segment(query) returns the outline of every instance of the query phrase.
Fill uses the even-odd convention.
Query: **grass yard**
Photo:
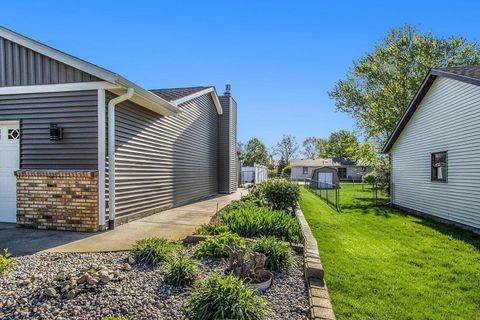
[[[342,213],[339,213],[305,188],[300,189],[302,197],[300,204],[318,242],[322,261],[326,274],[326,280],[337,319],[480,319],[480,236],[457,228],[407,214],[401,211],[386,207],[371,207],[371,191],[362,191],[360,185],[343,184],[341,192]]]

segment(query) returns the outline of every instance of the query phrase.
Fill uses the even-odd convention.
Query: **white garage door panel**
[[[0,222],[16,222],[16,179],[14,172],[19,169],[19,145],[20,139],[19,122],[4,122],[0,121]]]

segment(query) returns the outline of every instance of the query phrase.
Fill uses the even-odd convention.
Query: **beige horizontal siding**
[[[480,87],[454,80],[438,77],[412,117],[405,127],[391,150],[392,158],[392,199],[394,204],[480,229]],[[448,183],[431,182],[431,153],[448,151]]]

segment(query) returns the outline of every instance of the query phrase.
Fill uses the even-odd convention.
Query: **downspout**
[[[134,88],[128,88],[127,92],[122,95],[110,100],[108,104],[108,150],[109,168],[108,172],[109,182],[109,229],[112,230],[115,228],[115,106],[120,103],[129,99],[134,95]]]

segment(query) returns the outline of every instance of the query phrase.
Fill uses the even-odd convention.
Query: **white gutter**
[[[129,87],[126,93],[113,99],[109,101],[108,106],[108,150],[109,168],[108,172],[109,182],[109,229],[112,230],[115,228],[115,106],[119,103],[128,100],[133,97],[134,93],[134,89]]]

